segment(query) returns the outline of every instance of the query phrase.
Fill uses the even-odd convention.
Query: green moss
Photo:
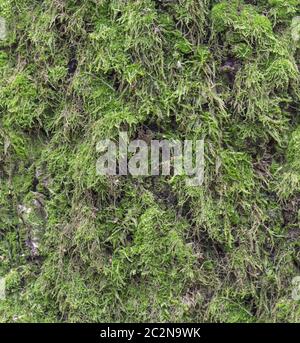
[[[276,18],[277,19],[281,20],[290,18],[298,12],[300,4],[299,0],[268,0],[268,2],[272,9],[271,12]]]
[[[37,87],[30,78],[30,77],[27,73],[23,72],[13,76],[8,82],[8,84],[3,91],[1,97],[3,100],[5,97],[5,107],[7,114],[3,119],[3,123],[5,127],[11,127],[18,126],[22,128],[29,128],[33,126],[36,120],[39,116],[38,95]]]
[[[289,143],[286,156],[287,162],[283,170],[283,172],[279,170],[278,172],[277,172],[280,178],[280,182],[277,186],[277,189],[281,197],[286,198],[294,194],[299,192],[300,188],[300,166],[298,156],[299,154],[300,132],[298,127],[292,134]]]
[[[299,52],[298,31],[299,1],[220,1],[198,0],[157,1],[151,0],[55,1],[0,0],[0,16],[6,18],[8,35],[0,44],[0,236],[0,275],[7,278],[7,300],[0,302],[0,321],[5,322],[260,322],[296,322],[300,320],[297,304],[291,300],[292,280],[297,274],[299,259],[299,196],[300,192],[299,137]],[[157,139],[205,139],[205,178],[202,187],[187,187],[185,175],[165,177],[101,177],[96,174],[97,142],[108,137],[117,140],[120,131],[127,131],[131,139],[145,135]]]
[[[218,322],[237,323],[251,323],[254,319],[252,315],[247,308],[240,299],[236,298],[232,298],[232,296],[228,297],[224,296],[225,297],[220,297],[213,300],[210,305],[209,310],[210,320]]]
[[[253,44],[257,44],[261,46],[265,46],[272,43],[274,39],[271,21],[266,16],[259,14],[255,8],[251,5],[239,5],[237,0],[234,3],[230,2],[222,2],[214,6],[212,10],[212,19],[216,32],[224,33],[228,29],[233,31],[234,34],[231,39],[235,41],[237,39],[247,42],[249,45]]]
[[[297,68],[290,60],[286,59],[278,59],[274,61],[273,61],[266,71],[266,75],[267,81],[271,84],[275,85],[275,89],[281,88],[285,88],[286,89],[289,85],[290,81],[294,80],[295,81],[299,80],[299,73]]]

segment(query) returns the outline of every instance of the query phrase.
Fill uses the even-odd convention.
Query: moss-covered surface
[[[292,279],[300,273],[300,112],[299,64],[300,48],[300,0],[219,1],[195,0],[0,0],[0,16],[6,18],[8,35],[0,45],[0,276],[6,277],[7,299],[0,302],[0,321],[9,322],[133,322],[137,321],[290,322],[300,321],[300,303],[292,299]],[[127,130],[132,138],[147,134],[160,139],[164,137],[199,139],[205,137],[205,183],[200,187],[187,187],[183,177],[101,177],[96,175],[96,145],[99,139],[117,137],[120,130]]]

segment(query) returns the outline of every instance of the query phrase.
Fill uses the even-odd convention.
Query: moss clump
[[[294,16],[299,12],[299,8],[300,4],[299,0],[268,0],[269,5],[271,6],[271,10],[270,13],[272,13],[277,20],[285,20],[289,19]]]
[[[300,322],[299,304],[291,299],[293,288],[292,279],[298,275],[299,257],[300,152],[299,113],[299,0],[242,1],[181,0],[171,1],[145,0],[58,1],[0,0],[0,16],[6,19],[7,35],[0,43],[0,240],[0,276],[7,279],[7,299],[0,302],[0,322],[111,322],[158,321],[190,322],[203,321],[226,322]],[[117,139],[120,131],[128,131],[130,138],[142,137],[157,139],[205,139],[205,178],[202,187],[187,187],[185,176],[130,177],[118,176],[107,178],[96,175],[97,143],[104,138]]]

